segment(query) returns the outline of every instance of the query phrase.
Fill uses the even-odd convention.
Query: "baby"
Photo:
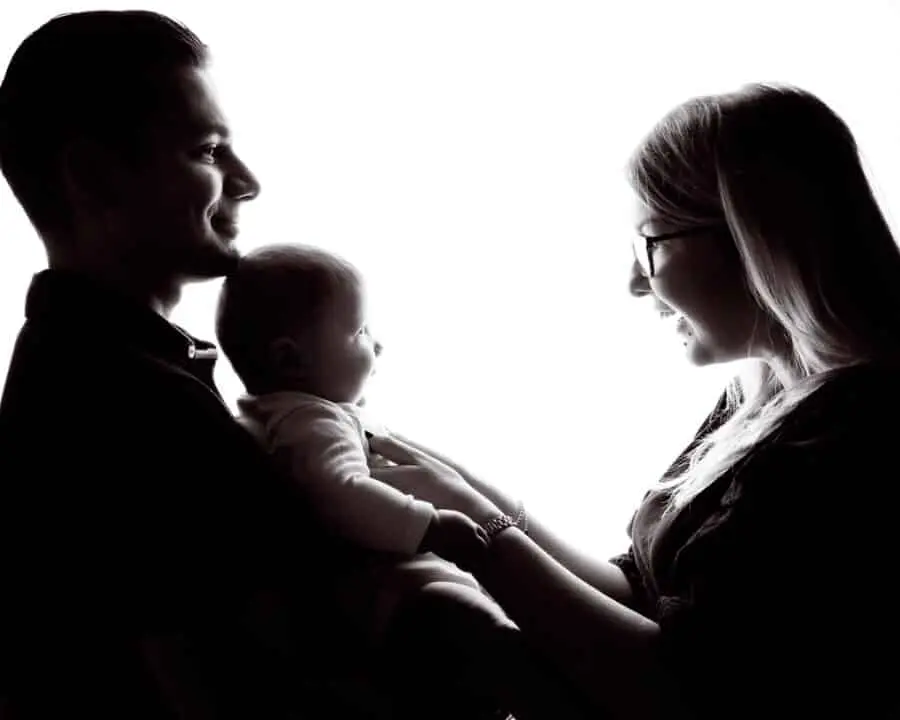
[[[367,327],[365,288],[360,274],[351,264],[332,254],[303,245],[287,244],[266,246],[245,255],[223,285],[218,304],[216,330],[219,343],[248,393],[239,399],[240,422],[257,438],[283,472],[299,484],[327,528],[360,547],[373,551],[367,565],[346,570],[342,597],[373,640],[384,636],[406,595],[434,583],[452,583],[480,589],[473,577],[443,559],[462,561],[486,542],[483,531],[464,514],[439,509],[372,478],[366,431],[384,432],[370,425],[359,405],[382,348]]]

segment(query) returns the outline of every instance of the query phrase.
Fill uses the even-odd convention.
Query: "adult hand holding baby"
[[[402,491],[429,502],[438,508],[459,511],[481,524],[501,513],[500,509],[471,485],[458,471],[445,462],[394,436],[375,435],[369,441],[372,450],[397,465],[390,467],[371,468],[371,476]]]

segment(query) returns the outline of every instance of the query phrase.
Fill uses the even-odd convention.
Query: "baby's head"
[[[254,395],[287,390],[307,392],[335,402],[354,403],[359,401],[381,348],[368,331],[363,280],[356,268],[341,258],[316,248],[295,244],[278,244],[259,248],[242,257],[233,273],[226,278],[219,297],[216,322],[216,333],[220,346],[249,393]]]

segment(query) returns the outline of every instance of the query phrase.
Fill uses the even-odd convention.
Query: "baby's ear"
[[[307,374],[312,363],[309,351],[303,347],[293,339],[288,337],[279,337],[270,344],[269,355],[274,368],[280,375],[294,377],[303,376]]]

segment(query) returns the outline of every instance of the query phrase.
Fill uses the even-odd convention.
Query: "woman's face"
[[[675,235],[669,239],[650,244],[649,252],[652,256],[653,275],[636,259],[632,266],[629,288],[632,296],[652,298],[655,309],[661,317],[670,321],[681,338],[691,362],[699,366],[753,357],[767,358],[774,350],[770,345],[770,323],[747,288],[742,263],[726,227],[698,231],[690,227],[679,227],[661,219],[642,203],[638,203],[636,218],[636,232],[642,236]]]

